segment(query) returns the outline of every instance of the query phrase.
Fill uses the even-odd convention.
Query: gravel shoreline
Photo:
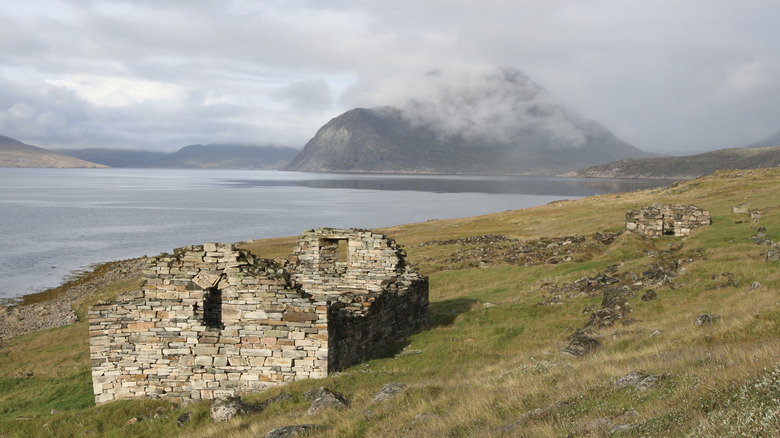
[[[142,277],[142,271],[146,264],[145,258],[138,258],[111,263],[109,268],[103,273],[99,274],[94,270],[85,274],[79,281],[68,282],[58,288],[63,290],[52,298],[37,303],[4,306],[0,306],[0,348],[6,340],[17,336],[39,330],[53,328],[77,322],[79,319],[72,307],[73,302],[83,296],[108,283],[124,279]]]

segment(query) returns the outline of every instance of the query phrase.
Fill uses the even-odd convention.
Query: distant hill
[[[780,131],[776,132],[778,133],[773,134],[745,147],[752,148],[760,148],[776,146],[780,146]]]
[[[91,162],[103,164],[112,167],[141,167],[145,165],[161,159],[168,155],[167,153],[154,151],[118,149],[98,148],[88,148],[86,149],[65,149],[57,150],[57,152]]]
[[[641,159],[625,159],[572,172],[562,175],[573,177],[618,178],[690,179],[710,174],[718,170],[729,169],[750,169],[776,167],[780,166],[780,146],[760,148],[735,148],[719,150],[700,154],[678,157],[661,157]]]
[[[62,152],[72,156],[108,165],[112,167],[160,168],[198,168],[231,169],[278,169],[285,166],[299,151],[290,147],[278,146],[256,146],[223,144],[199,145],[186,146],[174,153],[166,153],[150,151],[121,150],[109,149],[89,149],[63,150]]]
[[[650,156],[618,138],[600,124],[585,118],[555,100],[541,87],[517,70],[506,68],[480,78],[479,86],[445,90],[432,101],[414,101],[402,109],[394,107],[359,108],[348,111],[325,124],[284,170],[330,172],[450,173],[459,174],[554,174],[622,158]]]
[[[23,143],[10,137],[0,136],[0,167],[23,167],[46,168],[101,168],[107,166],[86,161]]]
[[[178,151],[161,158],[142,167],[169,168],[212,168],[235,169],[278,169],[286,165],[299,151],[290,147],[278,146],[253,146],[224,144],[198,145],[185,146]]]

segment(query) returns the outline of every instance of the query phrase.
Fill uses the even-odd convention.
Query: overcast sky
[[[56,0],[5,1],[0,11],[0,134],[46,148],[110,147],[172,151],[193,143],[284,144],[300,148],[325,122],[351,108],[402,104],[421,95],[425,77],[433,70],[458,78],[458,72],[502,66],[519,69],[575,111],[604,125],[619,137],[645,151],[676,154],[747,145],[780,130],[780,2],[773,0],[560,0],[434,0],[356,1]]]

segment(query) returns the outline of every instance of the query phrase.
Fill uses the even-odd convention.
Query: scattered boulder
[[[214,400],[210,410],[210,415],[213,422],[221,422],[228,421],[238,415],[242,415],[260,412],[262,409],[258,406],[245,403],[238,397],[219,397]]]
[[[773,246],[774,242],[770,239],[767,238],[767,232],[765,227],[761,226],[755,228],[756,234],[748,238],[758,245],[764,245]]]
[[[177,425],[178,427],[182,427],[190,421],[192,416],[191,412],[183,412],[177,419]]]
[[[633,408],[629,408],[620,415],[623,417],[635,417],[639,416],[639,413]]]
[[[652,301],[657,299],[657,295],[656,291],[652,289],[649,289],[645,291],[641,297],[642,302],[643,301]]]
[[[482,235],[478,236],[471,236],[463,238],[443,240],[435,240],[424,242],[417,246],[443,245],[452,245],[456,244],[460,245],[481,244],[488,244],[504,242],[515,242],[519,239],[500,235]]]
[[[615,383],[615,387],[619,389],[624,387],[631,386],[635,386],[639,384],[642,380],[649,376],[648,374],[643,372],[631,372],[618,379]]]
[[[312,404],[308,411],[308,415],[312,415],[324,409],[329,408],[340,410],[347,409],[352,402],[341,394],[324,387],[319,387],[319,388],[309,391],[304,394],[304,398],[308,401],[312,401]]]
[[[307,401],[312,402],[319,398],[323,397],[327,394],[332,392],[331,390],[325,387],[319,387],[308,391],[303,394],[304,399]]]
[[[584,426],[584,430],[588,435],[593,436],[605,436],[608,432],[614,425],[608,420],[603,418],[599,418],[593,420],[589,422]]]
[[[305,424],[301,425],[294,425],[286,426],[274,429],[268,432],[263,438],[290,438],[299,436],[302,433],[304,433],[322,428],[323,426],[315,424]]]
[[[584,330],[578,329],[573,334],[568,337],[569,343],[567,347],[560,350],[561,354],[574,356],[575,357],[582,357],[591,352],[600,348],[601,344],[598,340],[592,337],[588,336]]]
[[[623,320],[628,315],[634,311],[625,297],[634,295],[633,291],[627,288],[611,287],[604,290],[601,309],[594,311],[585,326],[587,328],[591,328],[611,327],[619,320]]]
[[[768,251],[766,255],[766,261],[776,261],[780,260],[780,245],[774,244],[773,245]]]
[[[593,254],[602,252],[607,246],[611,244],[620,233],[597,233],[592,237],[578,236],[542,237],[536,240],[524,241],[499,235],[470,236],[466,238],[426,242],[420,245],[461,245],[447,260],[449,266],[471,267],[486,266],[497,264],[526,265],[554,264],[576,260],[582,260],[590,258]]]
[[[721,316],[717,314],[706,313],[702,313],[697,317],[696,322],[696,326],[701,326],[711,324],[717,321]]]
[[[592,313],[590,318],[584,327],[591,327],[595,328],[610,327],[614,325],[615,321],[621,318],[621,315],[612,309],[607,308],[605,309],[602,308],[597,310]]]
[[[647,373],[639,371],[631,372],[620,378],[615,382],[614,386],[618,389],[628,387],[632,387],[638,391],[644,391],[657,385],[661,380],[665,378],[665,375],[651,375]]]
[[[750,208],[750,203],[744,203],[736,206],[733,206],[731,210],[733,215],[734,214],[747,214]]]
[[[608,434],[609,436],[618,435],[622,435],[625,431],[625,433],[629,433],[637,426],[630,424],[622,424],[613,427],[609,430]]]
[[[379,402],[387,400],[395,396],[403,391],[406,387],[406,385],[401,383],[389,383],[384,385],[380,392],[376,394],[372,401],[375,402]]]
[[[738,287],[739,283],[734,273],[728,272],[722,272],[724,273],[714,275],[710,278],[713,280],[719,280],[723,282],[718,285],[709,288],[706,290],[711,290],[722,289],[732,287]]]
[[[663,374],[658,376],[649,376],[644,379],[634,388],[638,391],[644,391],[657,385],[665,377]]]

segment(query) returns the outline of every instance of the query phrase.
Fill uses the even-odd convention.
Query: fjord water
[[[233,242],[263,238],[296,235],[307,229],[321,227],[356,228],[374,228],[429,220],[471,216],[540,205],[553,201],[665,185],[670,181],[581,179],[510,176],[462,176],[330,174],[266,171],[139,169],[0,169],[0,234],[3,240],[0,255],[0,301],[58,285],[70,273],[96,263],[168,252],[177,247],[208,242]]]

